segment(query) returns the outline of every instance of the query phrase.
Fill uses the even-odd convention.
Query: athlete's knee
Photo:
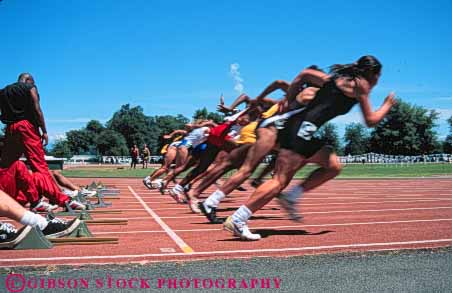
[[[343,165],[338,161],[332,161],[328,167],[328,170],[331,172],[336,174],[336,176],[340,174],[343,168]]]
[[[236,173],[242,176],[240,177],[249,177],[251,176],[253,171],[251,167],[249,166],[244,166]]]

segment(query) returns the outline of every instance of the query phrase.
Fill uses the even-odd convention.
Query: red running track
[[[281,257],[310,254],[427,248],[452,246],[452,179],[437,179],[377,180],[334,180],[305,195],[300,207],[305,218],[303,223],[295,223],[288,220],[276,202],[272,202],[251,219],[250,228],[264,237],[259,242],[243,242],[222,230],[222,225],[211,225],[201,216],[191,213],[187,206],[175,203],[167,194],[163,196],[157,191],[151,191],[144,187],[139,179],[101,179],[104,183],[116,186],[121,191],[119,200],[112,200],[113,205],[110,209],[121,209],[122,214],[93,214],[94,219],[111,218],[128,219],[128,226],[90,226],[91,231],[98,237],[119,237],[119,245],[72,246],[61,246],[46,250],[0,251],[0,267],[20,266],[101,264],[120,263],[139,263],[169,261],[183,261],[204,259],[264,257]],[[219,216],[228,216],[243,203],[253,189],[247,185],[248,191],[235,193],[224,201],[219,210]],[[89,184],[93,179],[75,179],[79,184]]]

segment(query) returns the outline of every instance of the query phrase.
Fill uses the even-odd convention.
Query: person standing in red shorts
[[[74,209],[85,209],[84,205],[70,198],[62,192],[55,182],[50,172],[47,164],[45,160],[45,153],[43,148],[48,142],[48,138],[46,126],[43,113],[40,106],[40,98],[33,77],[28,73],[21,73],[17,82],[7,86],[0,91],[0,109],[1,113],[0,120],[7,125],[5,135],[4,144],[1,156],[0,167],[5,168],[10,166],[24,154],[34,174],[39,175],[40,179],[44,181],[46,189],[42,191],[48,194],[47,195],[51,202],[63,207],[67,204]]]
[[[131,148],[131,168],[135,169],[138,162],[139,152],[139,150],[136,144]]]

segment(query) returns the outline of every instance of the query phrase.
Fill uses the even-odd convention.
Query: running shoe
[[[73,190],[63,189],[63,193],[68,196],[72,198],[76,197],[78,196],[78,192],[77,190],[71,191]]]
[[[189,206],[192,212],[197,214],[201,214],[201,210],[199,208],[199,200],[195,198],[193,198],[189,200]]]
[[[219,224],[224,223],[224,219],[217,218],[216,212],[216,208],[214,207],[206,207],[204,204],[204,202],[199,202],[198,205],[198,207],[201,213],[208,219],[210,223],[215,224]],[[210,211],[207,210],[209,209]]]
[[[174,189],[169,190],[169,193],[170,195],[177,203],[182,204],[186,203],[186,201],[183,197],[178,191],[173,188]]]
[[[251,185],[252,187],[257,188],[264,182],[262,180],[254,179],[253,181],[252,179]]]
[[[169,190],[167,189],[162,186],[158,188],[159,192],[163,195]]]
[[[43,234],[48,238],[56,238],[63,237],[70,234],[71,233],[79,226],[81,222],[78,218],[74,218],[74,219],[68,222],[64,220],[58,218],[54,218],[48,222],[48,224],[44,230],[42,230]]]
[[[289,201],[287,195],[283,193],[280,193],[277,198],[279,203],[283,209],[287,212],[289,219],[295,222],[302,222],[303,218],[303,217],[300,213],[296,205],[296,202],[293,202]]]
[[[78,201],[75,200],[71,200],[68,204],[71,209],[74,210],[86,210],[86,206]]]
[[[24,239],[31,229],[31,226],[25,226],[19,230],[18,230],[12,225],[8,223],[1,223],[0,221],[0,249],[9,248],[9,249],[13,248]]]
[[[158,189],[159,189],[164,185],[164,181],[162,179],[159,179],[155,180],[151,182],[150,181],[151,188]]]
[[[47,213],[52,211],[58,208],[58,205],[53,205],[41,199],[37,204],[32,207],[31,206],[31,211],[37,213],[41,212],[45,212]]]
[[[247,191],[247,189],[242,186],[240,186],[236,188],[236,190],[241,191]]]
[[[92,191],[85,188],[82,188],[80,191],[81,194],[86,197],[94,197],[97,193],[97,191]]]
[[[191,189],[192,185],[190,182],[189,184],[185,185],[184,188],[184,192],[188,193]]]
[[[238,237],[243,240],[250,241],[256,241],[261,239],[261,235],[259,234],[253,234],[245,223],[237,223],[233,221],[232,216],[229,216],[223,224],[224,225],[224,229],[232,233],[233,233],[233,235]]]

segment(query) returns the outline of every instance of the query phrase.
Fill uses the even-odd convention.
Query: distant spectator
[[[150,151],[147,145],[148,144],[145,144],[142,152],[142,158],[143,168],[148,168],[149,159],[150,155]]]
[[[136,164],[138,163],[139,151],[139,150],[136,144],[131,148],[131,168],[136,169]]]

